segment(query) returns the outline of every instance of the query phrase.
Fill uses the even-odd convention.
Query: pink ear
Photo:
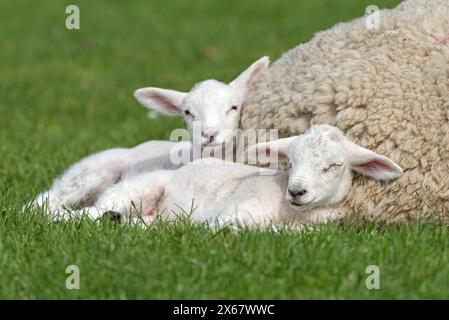
[[[248,93],[252,86],[268,67],[269,63],[269,57],[266,56],[261,58],[255,62],[251,65],[244,71],[234,80],[229,84],[239,90],[245,95]]]
[[[139,102],[144,106],[150,109],[169,115],[182,115],[182,110],[181,108],[182,102],[187,95],[187,93],[167,89],[155,88],[150,88],[142,88],[135,91],[134,95]]]
[[[361,147],[356,144],[348,141],[346,144],[348,159],[353,170],[361,174],[372,177],[377,180],[389,180],[399,178],[403,173],[403,169],[390,159],[365,148]]]
[[[356,165],[359,170],[369,171],[372,172],[385,170],[383,171],[394,171],[395,169],[390,165],[386,163],[376,159],[377,160],[372,160],[367,162]]]
[[[264,144],[259,144],[259,146],[253,150],[257,153],[255,155],[259,160],[267,158],[276,157],[273,159],[277,159],[280,161],[286,160],[287,159],[287,155],[281,150],[276,150],[276,147],[271,146],[267,143],[262,143]]]

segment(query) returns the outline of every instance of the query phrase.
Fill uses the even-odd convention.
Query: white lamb
[[[251,147],[248,153],[253,156],[268,151],[271,158],[276,154],[283,159],[289,159],[290,167],[289,172],[275,171],[237,163],[228,162],[218,159],[201,159],[175,170],[163,170],[141,175],[121,182],[110,188],[100,197],[95,205],[83,212],[79,211],[74,214],[87,214],[91,218],[99,218],[106,212],[108,216],[113,212],[126,217],[141,214],[146,221],[151,221],[157,216],[167,220],[174,220],[181,214],[189,213],[192,221],[211,221],[217,227],[236,224],[252,227],[265,227],[271,224],[287,222],[316,223],[328,221],[339,216],[338,203],[344,199],[350,188],[352,180],[352,171],[380,180],[390,180],[402,176],[402,169],[390,159],[359,146],[347,139],[339,129],[328,125],[315,125],[302,135],[259,144]]]
[[[230,83],[226,84],[215,80],[206,80],[195,85],[190,92],[186,93],[172,90],[156,88],[146,88],[138,89],[134,95],[139,102],[146,107],[168,115],[183,116],[187,124],[193,146],[189,142],[179,143],[168,141],[152,141],[141,144],[133,148],[117,148],[104,151],[89,156],[71,166],[60,178],[55,180],[50,190],[43,192],[31,204],[46,208],[54,214],[64,209],[77,209],[93,205],[104,191],[119,181],[128,179],[142,173],[162,169],[174,169],[184,164],[174,163],[169,155],[179,153],[188,154],[188,162],[201,155],[193,151],[198,150],[204,155],[213,155],[215,149],[224,148],[229,144],[233,143],[234,133],[239,124],[241,106],[252,85],[267,68],[269,63],[268,57],[263,57],[255,62]]]

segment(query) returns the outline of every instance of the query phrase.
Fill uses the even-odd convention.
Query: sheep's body
[[[89,156],[69,167],[65,173],[60,178],[55,180],[50,190],[47,191],[36,197],[36,204],[42,207],[47,205],[49,210],[53,212],[60,210],[64,208],[75,209],[93,205],[104,191],[112,185],[120,180],[125,180],[145,172],[163,169],[175,169],[181,165],[173,164],[170,158],[170,152],[176,145],[176,150],[183,150],[183,152],[190,152],[190,143],[180,143],[165,141],[150,141],[139,145],[133,148],[118,148],[106,150]]]
[[[340,24],[326,31],[318,33],[307,43],[290,50],[274,63],[255,85],[247,98],[242,110],[241,129],[263,128],[267,129],[278,128],[282,137],[303,133],[311,124],[326,123],[339,127],[355,142],[385,155],[397,162],[405,171],[402,179],[382,185],[362,177],[357,177],[344,205],[348,213],[383,215],[388,218],[427,212],[429,207],[449,209],[449,46],[434,38],[449,33],[449,1],[408,0],[394,9],[380,11],[380,26],[378,30],[366,29],[364,18]]]
[[[273,224],[295,221],[299,223],[314,222],[322,222],[335,216],[331,209],[322,208],[311,211],[298,212],[288,205],[285,195],[288,179],[288,172],[274,172],[252,166],[211,158],[197,160],[176,170],[163,170],[140,175],[114,185],[103,193],[94,206],[78,213],[86,213],[93,219],[101,217],[104,212],[113,210],[127,216],[140,213],[145,217],[159,217],[165,220],[172,221],[183,215],[188,215],[191,220],[195,222],[209,221],[218,227],[237,224],[249,227],[266,227]],[[268,174],[261,174],[261,170]]]

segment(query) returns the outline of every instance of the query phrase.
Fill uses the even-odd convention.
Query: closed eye
[[[343,164],[334,163],[332,164],[326,168],[325,167],[322,171],[323,173],[327,173],[336,168],[337,167],[343,166],[341,165]]]
[[[232,107],[228,110],[231,111],[237,111],[238,110],[238,106],[236,105],[232,105],[234,106],[230,106]]]

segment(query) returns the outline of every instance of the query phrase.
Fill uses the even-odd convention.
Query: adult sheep
[[[391,219],[426,214],[433,208],[444,214],[449,211],[449,44],[445,42],[449,29],[449,0],[407,0],[394,9],[380,11],[380,24],[378,29],[368,29],[364,17],[345,23],[338,24],[329,30],[317,33],[308,43],[300,45],[284,54],[280,59],[273,63],[266,73],[256,82],[243,107],[240,127],[245,130],[257,128],[278,129],[281,136],[297,135],[307,130],[310,125],[324,123],[337,126],[358,144],[389,157],[404,169],[404,176],[396,181],[384,184],[375,183],[360,176],[355,179],[353,187],[341,209],[342,213],[355,213]]]

